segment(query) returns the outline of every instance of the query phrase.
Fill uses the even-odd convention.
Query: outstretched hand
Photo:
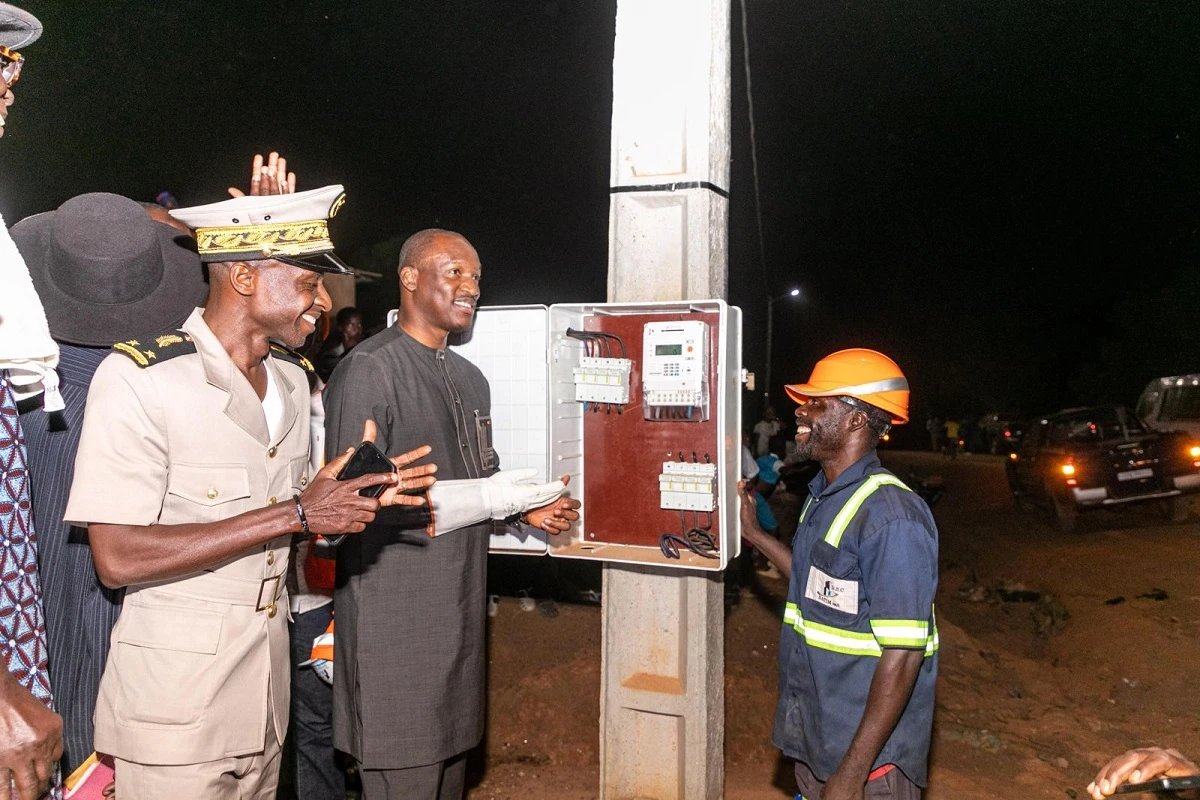
[[[249,195],[254,196],[296,193],[296,173],[287,171],[287,160],[276,152],[271,151],[264,162],[263,154],[256,154],[253,160],[250,180]],[[244,197],[247,193],[236,187],[228,187],[228,193],[234,198]]]
[[[548,504],[528,511],[524,515],[528,525],[552,534],[557,534],[567,531],[573,521],[578,520],[580,516],[577,510],[581,506],[580,502],[563,494],[555,500]],[[561,479],[564,486],[569,485],[570,475],[564,475]]]
[[[393,505],[425,505],[424,496],[410,496],[401,492],[424,489],[433,484],[436,465],[430,464],[409,468],[401,468],[398,472],[372,473],[341,481],[336,478],[352,456],[355,448],[350,448],[322,467],[300,498],[310,532],[331,535],[346,533],[360,533],[372,522],[381,507]],[[432,449],[428,446],[423,446],[391,459],[399,468],[427,455]],[[378,484],[387,487],[379,498],[359,496],[359,491]],[[366,420],[363,430],[363,440],[373,442],[376,434],[374,421]]]
[[[1132,749],[1113,759],[1100,770],[1087,788],[1088,793],[1097,800],[1111,796],[1121,784],[1128,782],[1135,783],[1152,780],[1161,777],[1180,777],[1200,774],[1200,767],[1182,755],[1178,750],[1158,747]]]
[[[385,507],[397,505],[422,506],[427,503],[423,492],[435,483],[436,464],[431,463],[409,468],[409,464],[422,458],[433,450],[429,445],[424,445],[389,459],[398,468],[396,485],[385,490],[380,498],[381,506]],[[373,442],[377,434],[376,424],[369,419],[364,421],[363,440]],[[408,492],[420,492],[417,494],[405,494]]]

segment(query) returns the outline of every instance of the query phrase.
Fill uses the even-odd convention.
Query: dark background
[[[856,4],[746,0],[764,237],[761,253],[756,230],[740,7],[732,4],[733,150],[730,213],[730,301],[745,309],[745,365],[762,375],[767,298],[798,284],[805,296],[775,304],[774,384],[804,379],[814,360],[835,348],[860,345],[882,349],[901,363],[914,385],[914,435],[926,415],[961,416],[999,410],[1029,414],[1100,399],[1131,403],[1153,376],[1200,370],[1194,339],[1200,294],[1197,266],[1200,201],[1200,7],[1195,3],[913,2]],[[28,59],[0,150],[0,209],[10,223],[85,191],[108,190],[145,200],[168,188],[186,205],[220,200],[229,185],[245,186],[251,154],[276,148],[287,156],[304,189],[343,182],[350,200],[334,226],[335,241],[354,265],[390,275],[383,283],[359,286],[360,305],[375,315],[395,303],[394,257],[404,236],[432,224],[459,230],[475,243],[485,264],[484,304],[592,302],[605,299],[613,2],[470,0],[442,2],[108,2],[26,2],[47,27],[43,39],[24,50]],[[747,396],[747,424],[757,417],[758,398]]]

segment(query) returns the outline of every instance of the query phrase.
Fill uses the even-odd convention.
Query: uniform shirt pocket
[[[308,476],[310,465],[308,456],[301,456],[293,459],[290,463],[289,470],[290,486],[295,493],[301,493],[306,489],[309,482],[309,476]]]
[[[197,724],[215,695],[219,678],[214,668],[223,626],[223,616],[216,612],[132,603],[127,604],[118,627],[114,649],[111,656],[115,670],[120,677],[121,701],[117,706],[117,715],[123,722],[136,726],[185,726]]]
[[[171,523],[216,521],[233,515],[230,511],[228,504],[248,499],[251,495],[249,472],[243,464],[214,464],[206,465],[179,463],[172,465],[168,479],[165,511],[171,517],[162,521]]]
[[[821,612],[821,616],[834,619],[856,618],[860,613],[860,599],[861,571],[853,554],[818,540],[811,551],[809,571],[805,578],[804,598]]]

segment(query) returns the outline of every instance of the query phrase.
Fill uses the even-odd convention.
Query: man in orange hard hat
[[[817,363],[808,382],[785,387],[796,403],[798,457],[818,461],[822,469],[810,483],[791,550],[757,526],[753,500],[745,496],[741,505],[742,535],[790,579],[780,647],[780,692],[772,740],[792,760],[801,796],[826,800],[853,798],[919,799],[925,784],[933,715],[938,643],[933,607],[937,581],[937,530],[926,504],[880,464],[875,447],[892,425],[908,422],[909,385],[901,370],[889,357],[869,349],[850,349],[833,353]]]

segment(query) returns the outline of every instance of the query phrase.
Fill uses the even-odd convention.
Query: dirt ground
[[[1079,533],[1059,534],[1044,516],[1017,512],[1006,491],[1001,457],[964,456],[952,462],[934,454],[892,453],[884,459],[901,476],[910,468],[945,477],[946,495],[934,508],[941,534],[941,573],[937,604],[942,654],[928,800],[972,798],[1076,798],[1106,758],[1140,743],[1171,744],[1194,756],[1200,753],[1200,703],[1194,692],[1200,651],[1200,525],[1195,521],[1168,525],[1153,505],[1082,517]],[[558,602],[555,617],[521,609],[518,597],[505,595],[490,626],[488,728],[483,748],[474,759],[471,800],[565,800],[597,797],[599,776],[600,606]],[[776,692],[776,660],[784,582],[763,578],[726,615],[725,797],[749,800],[789,798],[795,793],[789,769],[769,742]],[[576,567],[575,580],[586,583],[588,567]],[[784,514],[795,499],[782,497]]]

